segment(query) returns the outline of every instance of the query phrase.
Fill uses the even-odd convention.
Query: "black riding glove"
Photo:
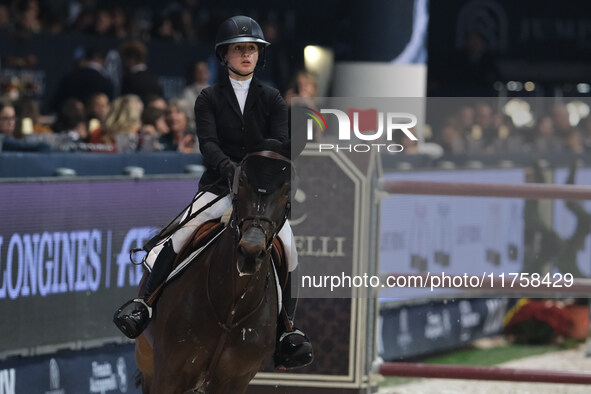
[[[220,174],[221,175],[227,179],[231,181],[233,180],[234,174],[236,170],[236,166],[229,158],[225,158],[218,166],[218,170]]]

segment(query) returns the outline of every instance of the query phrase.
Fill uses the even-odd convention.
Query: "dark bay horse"
[[[249,154],[243,162],[233,184],[233,209],[230,221],[219,237],[187,267],[184,273],[166,286],[159,299],[149,332],[136,339],[136,360],[143,375],[143,394],[180,394],[184,393],[233,394],[244,393],[250,381],[260,368],[262,361],[273,353],[275,346],[278,305],[276,275],[270,261],[270,245],[288,216],[292,165],[289,159],[274,152],[266,151]],[[178,254],[179,261],[193,250]],[[146,335],[153,336],[153,348],[149,343]]]

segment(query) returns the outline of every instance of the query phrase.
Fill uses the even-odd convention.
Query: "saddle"
[[[224,226],[219,219],[214,219],[204,223],[196,229],[193,233],[187,240],[179,252],[177,257],[173,265],[173,269],[176,269],[182,261],[183,261],[193,252],[204,246],[209,242],[223,230]]]
[[[205,246],[220,234],[225,228],[225,224],[218,219],[213,219],[198,227],[189,238],[175,259],[173,271],[177,269],[181,263],[195,251]],[[288,282],[289,273],[284,246],[278,238],[274,238],[271,254],[272,261],[275,267],[279,281],[278,286],[278,291],[284,292]],[[153,370],[153,338],[150,325],[137,339],[136,356],[140,358],[145,371]],[[156,289],[147,301],[148,305],[152,306],[171,279],[168,279]],[[280,319],[286,327],[291,328],[291,323],[284,306],[280,306]],[[145,286],[145,275],[139,287]],[[180,275],[183,269],[177,274]]]
[[[187,258],[196,251],[205,247],[225,229],[225,224],[218,219],[214,219],[204,223],[195,230],[185,243],[179,252],[173,264],[173,274],[153,292],[147,301],[148,305],[152,305],[158,298],[163,289],[170,280],[179,275],[186,265],[179,269],[179,266],[184,263]],[[287,284],[289,271],[288,270],[285,249],[279,238],[275,237],[271,252],[271,257],[279,279],[279,286],[282,292]]]

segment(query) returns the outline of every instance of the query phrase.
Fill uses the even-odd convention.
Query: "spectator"
[[[170,150],[179,151],[182,153],[187,153],[198,152],[195,134],[190,132],[188,120],[188,115],[192,108],[187,102],[181,99],[171,101],[166,112],[166,122],[170,130],[170,132],[159,139],[163,146],[164,150]]]
[[[419,141],[412,140],[402,133],[395,133],[393,137],[393,141],[392,142],[401,146],[403,154],[411,155],[420,154]],[[416,129],[412,128],[408,130],[416,136]]]
[[[469,105],[465,105],[459,108],[457,120],[459,121],[457,125],[463,136],[471,134],[473,128],[476,123],[476,116],[475,111],[473,107]]]
[[[181,36],[180,32],[176,31],[171,17],[169,15],[165,15],[160,17],[155,24],[152,34],[152,38],[164,41],[173,41],[177,42],[181,40]]]
[[[27,37],[31,34],[38,34],[41,30],[41,24],[39,18],[39,5],[37,0],[23,0],[17,3],[17,21],[15,25],[15,31],[19,37]]]
[[[168,108],[168,104],[167,104],[165,99],[162,97],[156,94],[151,94],[147,95],[143,98],[144,104],[146,108],[151,107],[160,109],[164,111]]]
[[[86,110],[87,114],[86,119],[89,123],[89,134],[99,127],[103,126],[107,116],[110,110],[110,102],[108,96],[103,93],[97,93],[92,95],[88,101],[86,106]]]
[[[18,101],[16,107],[15,107],[21,121],[17,123],[20,135],[31,133],[38,134],[53,134],[53,130],[49,127],[40,123],[40,112],[38,102],[31,98],[24,98]],[[32,128],[28,130],[24,129],[30,125]],[[30,121],[29,125],[26,124]]]
[[[188,86],[184,88],[181,98],[187,101],[190,105],[194,105],[196,99],[199,95],[203,89],[209,86],[210,71],[208,66],[205,61],[196,61],[191,67],[191,71],[188,80],[191,82]]]
[[[107,116],[103,127],[96,130],[90,135],[90,142],[98,144],[109,144],[111,152],[128,152],[137,150],[137,138],[138,132],[141,126],[141,116],[143,105],[140,99],[135,95],[124,95],[113,101],[111,110]]]
[[[142,42],[135,40],[123,43],[119,49],[124,69],[124,73],[122,83],[122,94],[135,94],[142,98],[150,94],[155,94],[163,97],[163,90],[156,77],[148,69],[146,63],[148,55],[148,49]]]
[[[0,30],[10,29],[12,25],[11,24],[11,20],[9,8],[4,4],[0,4]]]
[[[557,135],[562,138],[566,138],[572,128],[570,121],[570,116],[567,107],[563,104],[557,104],[552,109],[552,119],[554,124],[554,128]]]
[[[296,74],[292,83],[292,87],[285,92],[285,100],[289,109],[293,105],[292,101],[294,98],[298,98],[297,103],[299,107],[317,108],[316,98],[317,96],[317,84],[316,77],[312,73],[305,71],[301,71]],[[316,143],[321,140],[322,136],[320,128],[314,125],[314,134],[313,139]],[[300,114],[301,111],[292,111],[288,111],[288,121],[289,135],[291,139],[291,119],[292,113],[296,113]]]
[[[111,17],[112,21],[112,34],[116,36],[117,38],[122,39],[126,38],[128,36],[127,27],[128,18],[125,12],[122,7],[117,6],[113,6],[110,10]]]
[[[547,115],[538,120],[535,130],[535,138],[533,142],[533,148],[535,152],[542,153],[562,150],[563,146],[561,138],[556,135],[554,125],[553,119]]]
[[[524,151],[525,142],[524,133],[516,132],[517,131],[512,119],[509,115],[502,117],[498,117],[499,121],[501,122],[497,128],[498,130],[498,134],[496,139],[493,143],[495,152],[502,153],[515,153]]]
[[[209,86],[210,71],[206,62],[202,61],[198,61],[192,65],[191,69],[192,71],[189,76],[190,85],[186,87],[183,91],[181,98],[186,101],[189,105],[194,106],[197,98],[203,89]],[[190,110],[189,118],[190,128],[195,130],[195,121],[194,112]]]
[[[96,14],[94,24],[94,34],[101,35],[110,35],[112,30],[112,18],[110,12],[106,9],[100,9]]]
[[[101,49],[97,47],[88,47],[78,67],[64,77],[60,83],[55,94],[52,107],[54,110],[58,109],[65,100],[69,98],[73,98],[86,103],[92,95],[98,93],[103,93],[111,99],[113,98],[113,84],[109,78],[105,76],[104,64],[105,60],[105,52]]]
[[[184,8],[174,12],[171,16],[172,20],[174,29],[180,36],[181,40],[188,42],[195,42],[197,37],[193,24],[192,16],[189,10]]]
[[[87,142],[89,135],[85,120],[85,111],[83,103],[73,98],[68,98],[62,105],[58,114],[57,120],[53,126],[53,130],[57,133],[67,136],[67,143],[74,143]],[[72,150],[71,148],[64,145],[62,149]]]
[[[14,107],[10,102],[0,101],[0,133],[6,137],[13,137],[15,133],[16,127],[16,112]]]
[[[475,124],[472,128],[472,132],[466,135],[467,149],[468,153],[494,153],[495,147],[495,142],[498,136],[497,119],[494,113],[492,106],[484,102],[480,102],[475,105]]]
[[[10,103],[0,101],[0,151],[18,151],[41,152],[50,152],[50,146],[44,143],[35,143],[18,140],[14,137],[16,126],[16,114],[14,106]]]
[[[139,149],[143,151],[158,151],[163,150],[163,146],[159,141],[159,139],[170,132],[168,125],[166,122],[166,111],[155,107],[146,107],[142,114],[142,126],[139,133]]]
[[[304,98],[307,106],[316,107],[315,99],[318,94],[318,90],[317,81],[315,75],[307,71],[301,71],[296,74],[292,86],[285,94],[285,99],[288,106],[290,106],[292,98]]]
[[[446,121],[444,126],[441,132],[441,145],[445,153],[454,155],[461,154],[465,154],[467,148],[465,139],[458,124],[458,122],[455,118],[451,118]]]

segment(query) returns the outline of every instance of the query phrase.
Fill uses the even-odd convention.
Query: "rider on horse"
[[[148,325],[153,311],[146,301],[165,280],[172,270],[175,257],[193,231],[206,221],[221,217],[231,205],[228,180],[233,178],[237,163],[241,161],[248,152],[265,140],[273,139],[283,143],[288,140],[288,116],[285,102],[276,89],[264,85],[253,75],[257,66],[264,63],[264,52],[269,43],[264,38],[262,30],[256,21],[246,16],[235,16],[222,23],[216,37],[215,51],[218,58],[227,68],[228,74],[224,74],[217,84],[203,90],[195,104],[195,116],[200,148],[207,168],[200,180],[199,188],[202,192],[185,213],[186,220],[181,219],[181,224],[149,250],[144,263],[150,271],[142,298],[134,299],[119,310],[114,317],[114,322],[127,337],[136,338]],[[306,335],[292,325],[297,299],[292,295],[288,284],[283,295],[283,304],[291,322],[278,321],[278,332],[274,365],[279,368],[291,368],[308,365],[313,359],[312,347]],[[297,256],[291,228],[287,220],[278,235],[285,247],[290,275],[297,268]],[[200,212],[194,217],[189,212]]]

